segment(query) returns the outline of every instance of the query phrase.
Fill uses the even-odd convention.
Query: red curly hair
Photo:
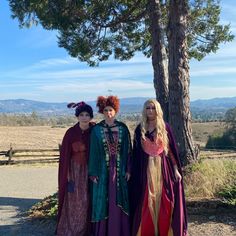
[[[110,96],[106,97],[102,96],[99,96],[97,99],[97,103],[96,105],[99,109],[98,113],[103,113],[104,108],[108,106],[114,107],[113,108],[116,112],[116,114],[119,110],[120,106],[120,102],[117,96]]]

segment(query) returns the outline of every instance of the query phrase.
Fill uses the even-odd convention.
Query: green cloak
[[[102,121],[94,126],[91,133],[90,151],[89,160],[89,176],[98,176],[98,183],[92,183],[91,189],[92,205],[92,222],[97,222],[108,218],[108,200],[109,168],[109,153],[104,131],[105,123],[106,122]],[[128,160],[131,156],[131,143],[129,130],[125,124],[116,120],[115,122],[118,128],[118,142],[116,156],[117,181],[116,184],[116,204],[121,208],[124,213],[129,214],[128,189],[128,184],[125,178],[128,166]]]

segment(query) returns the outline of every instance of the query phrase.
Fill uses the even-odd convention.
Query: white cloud
[[[236,72],[236,67],[230,66],[220,67],[214,66],[216,67],[209,67],[205,66],[204,68],[194,68],[190,71],[190,75],[193,77],[204,76],[209,76],[218,75],[235,74]]]
[[[217,97],[231,97],[236,96],[236,86],[228,87],[217,87],[199,86],[190,86],[190,96],[191,100],[202,99],[209,99]]]
[[[126,91],[143,90],[149,90],[153,89],[153,84],[151,83],[145,83],[140,81],[126,80],[112,80],[108,81],[104,80],[102,81],[96,82],[96,84],[90,82],[86,83],[82,83],[74,84],[68,83],[57,85],[48,85],[40,87],[41,91],[58,92],[68,91],[71,92],[86,91],[90,93],[95,93],[98,91],[105,91],[109,90],[118,91],[123,91],[128,92]]]
[[[54,59],[42,61],[38,64],[18,70],[14,71],[7,72],[1,75],[3,77],[14,77],[20,79],[24,79],[31,80],[37,79],[41,81],[50,80],[54,80],[55,84],[59,80],[66,79],[64,80],[74,79],[79,80],[90,79],[108,79],[121,78],[119,79],[127,78],[146,77],[152,77],[152,68],[150,63],[143,63],[142,65],[138,65],[134,63],[132,64],[125,63],[113,64],[106,67],[93,67],[77,68],[77,64],[74,66],[74,60],[68,59]],[[72,65],[77,69],[67,69],[68,64]],[[59,69],[55,70],[53,66],[58,66],[61,65]]]
[[[57,67],[62,65],[66,65],[75,64],[77,61],[74,59],[70,57],[66,58],[53,58],[42,60],[38,63],[35,64],[30,67],[26,68],[29,69],[33,69],[35,70],[44,68],[48,68]]]

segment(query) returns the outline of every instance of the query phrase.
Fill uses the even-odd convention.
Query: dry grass
[[[224,123],[220,122],[209,122],[205,123],[194,123],[192,124],[193,136],[195,142],[199,144],[200,144],[201,147],[205,147],[205,145],[208,139],[208,137],[214,133],[222,134],[224,131],[225,130]]]
[[[0,130],[0,151],[3,150],[7,150],[11,147],[9,146],[12,145],[13,149],[47,149],[58,148],[58,144],[61,143],[63,137],[65,133],[68,128],[53,128],[46,126],[19,127],[2,127],[1,125]]]
[[[185,181],[185,188],[186,196],[190,198],[206,198],[217,197],[218,192],[222,189],[227,185],[233,185],[236,180],[235,175],[236,177],[236,161],[231,159],[228,160],[214,159],[213,160],[207,159],[194,164],[186,170]]]
[[[11,144],[14,149],[39,149],[43,148],[45,149],[58,148],[58,144],[62,142],[61,141],[66,131],[70,127],[62,128],[53,128],[49,126],[42,126],[20,127],[10,127],[0,126],[0,150],[8,150]],[[223,130],[223,125],[218,122],[210,122],[208,123],[194,123],[192,124],[194,140],[202,146],[204,146],[206,142],[209,135],[216,131],[221,133]],[[128,125],[132,137],[135,128],[137,124],[137,122],[126,121],[128,122],[124,122]]]

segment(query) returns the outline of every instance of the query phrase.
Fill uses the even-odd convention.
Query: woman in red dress
[[[136,127],[134,138],[132,168],[130,183],[130,199],[131,217],[133,218],[132,227],[132,235],[139,236],[187,236],[187,228],[186,211],[182,178],[181,167],[175,142],[169,125],[164,122],[163,115],[160,104],[154,99],[149,99],[144,104],[142,116],[142,122]]]
[[[90,132],[93,125],[90,120],[93,118],[93,111],[90,105],[83,102],[78,103],[72,103],[68,104],[68,108],[75,108],[75,115],[79,122],[74,126],[68,129],[64,137],[60,151],[59,170],[59,189],[58,196],[59,200],[58,213],[58,219],[56,233],[61,236],[85,236],[89,235],[89,205],[88,182],[88,160],[89,152]]]

